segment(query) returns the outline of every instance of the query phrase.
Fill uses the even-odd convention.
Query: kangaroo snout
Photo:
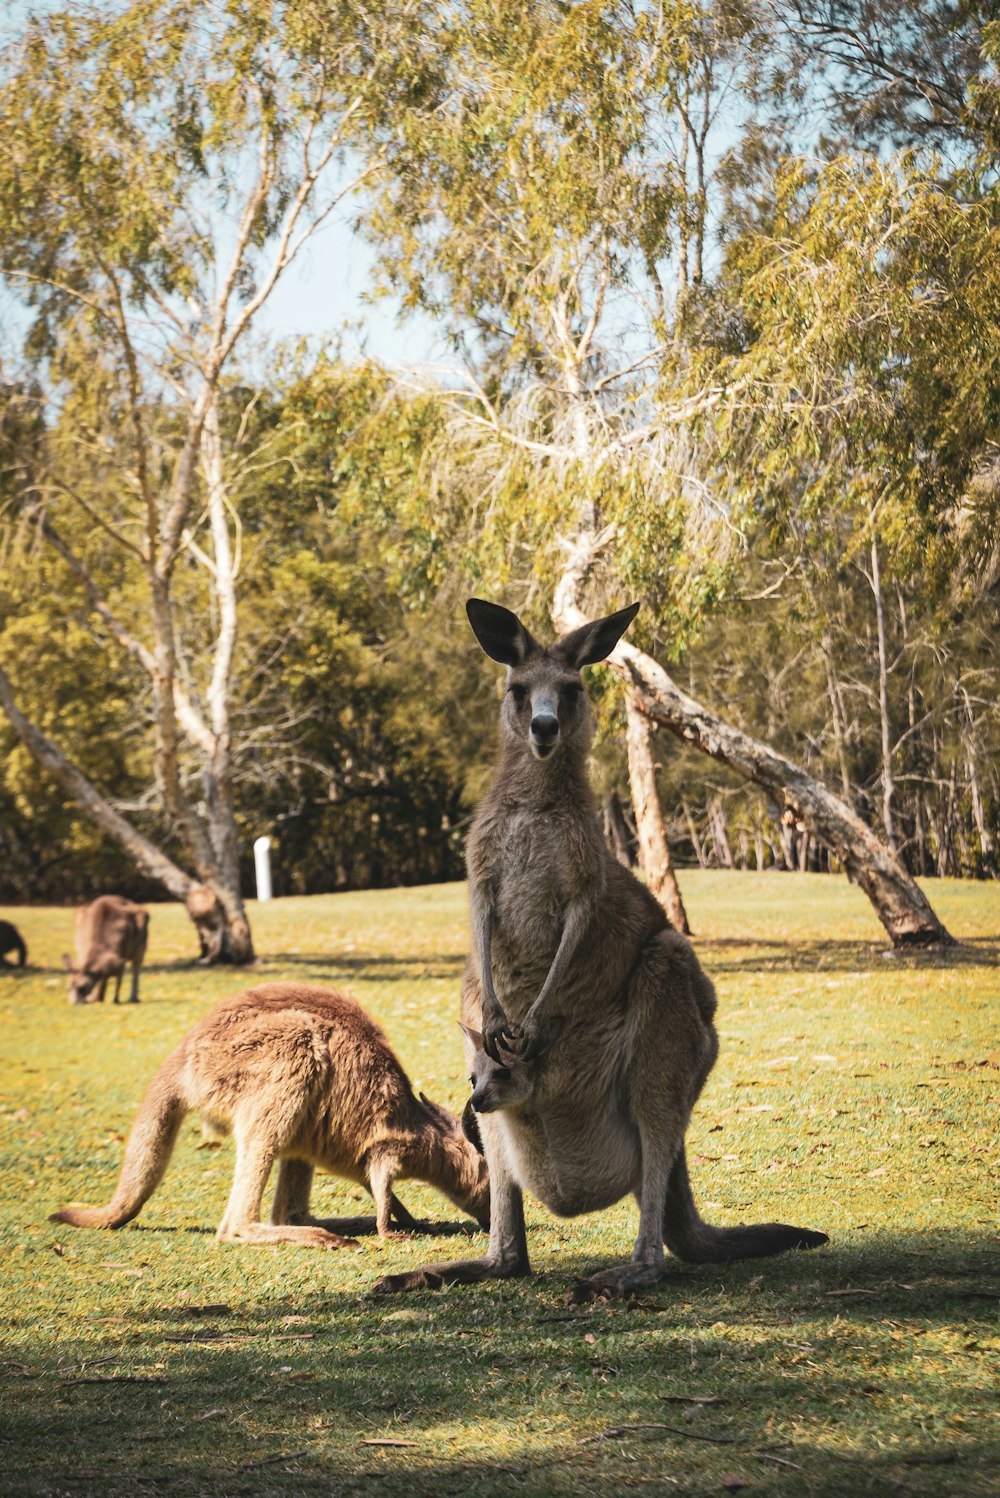
[[[529,739],[532,749],[538,758],[546,758],[557,745],[560,733],[559,720],[555,715],[547,713],[535,715],[530,722]]]

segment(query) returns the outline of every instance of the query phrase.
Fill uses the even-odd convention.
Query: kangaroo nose
[[[551,714],[540,714],[532,718],[530,726],[531,735],[537,743],[546,745],[554,743],[559,733],[559,725],[558,718]]]
[[[487,1088],[473,1090],[470,1101],[474,1110],[478,1113],[482,1113],[494,1111],[493,1104],[489,1092]]]

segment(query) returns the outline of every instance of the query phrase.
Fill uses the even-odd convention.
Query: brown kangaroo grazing
[[[63,960],[69,974],[69,999],[71,1003],[103,1002],[108,979],[115,977],[114,1003],[118,1005],[123,971],[128,962],[132,967],[131,1003],[139,1003],[139,972],[147,947],[149,915],[144,908],[119,895],[101,896],[76,910],[74,934],[76,963],[65,953]]]
[[[820,1245],[827,1235],[779,1223],[722,1228],[710,1226],[698,1214],[688,1177],[684,1139],[691,1112],[716,1057],[715,993],[689,942],[671,927],[658,901],[607,849],[585,768],[591,728],[580,670],[606,658],[638,610],[637,604],[575,630],[548,649],[538,644],[510,610],[473,598],[466,607],[473,630],[486,654],[509,668],[500,718],[500,755],[494,779],[473,823],[467,845],[473,941],[463,984],[463,1025],[479,1032],[492,1061],[538,1064],[529,1099],[478,1118],[491,1179],[492,1219],[486,1258],[439,1264],[381,1280],[381,1291],[529,1274],[522,1191],[527,1188],[555,1213],[565,1217],[605,1208],[631,1192],[639,1201],[639,1231],[631,1262],[596,1273],[576,1288],[576,1298],[627,1294],[662,1279],[666,1271],[663,1246],[690,1262],[722,1262]],[[475,1073],[475,1041],[466,1034],[466,1057]]]
[[[11,952],[18,952],[18,966],[25,967],[27,959],[27,951],[25,943],[17,929],[12,923],[6,920],[0,920],[0,967],[9,967],[15,965],[6,961],[7,954]]]
[[[109,1205],[101,1209],[67,1208],[50,1219],[78,1226],[119,1228],[135,1217],[163,1178],[184,1116],[196,1110],[217,1129],[235,1134],[236,1158],[233,1186],[217,1235],[219,1239],[256,1245],[282,1242],[326,1248],[354,1245],[337,1231],[338,1223],[314,1219],[308,1210],[315,1167],[361,1184],[375,1197],[378,1234],[389,1235],[392,1217],[409,1227],[415,1224],[391,1193],[394,1180],[407,1177],[427,1181],[486,1227],[489,1220],[489,1183],[486,1162],[462,1133],[459,1121],[445,1109],[414,1093],[408,1078],[377,1025],[354,1000],[334,990],[309,984],[275,983],[248,989],[218,1003],[191,1029],[153,1077],[130,1134],[117,1187]],[[269,1225],[260,1223],[261,1199],[275,1158],[280,1162]]]

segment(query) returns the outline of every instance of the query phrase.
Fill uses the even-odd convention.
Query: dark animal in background
[[[683,1260],[720,1263],[822,1244],[825,1234],[778,1223],[722,1228],[706,1224],[694,1205],[683,1141],[693,1107],[716,1058],[715,993],[689,942],[672,928],[656,898],[607,850],[585,765],[592,732],[580,669],[606,658],[637,612],[636,605],[578,628],[547,649],[536,642],[510,610],[473,599],[467,606],[472,629],[486,653],[509,668],[500,721],[500,754],[494,780],[474,819],[467,845],[473,940],[463,985],[466,1058],[476,1078],[476,1030],[491,1061],[511,1066],[505,1087],[519,1087],[517,1067],[532,1063],[537,1070],[528,1094],[477,1116],[491,1179],[492,1220],[486,1258],[432,1265],[380,1281],[385,1291],[530,1273],[521,1191],[528,1189],[560,1217],[603,1209],[631,1192],[640,1202],[639,1230],[631,1263],[599,1272],[577,1286],[576,1298],[627,1294],[664,1277],[664,1243]]]
[[[417,1095],[380,1029],[354,1000],[334,990],[308,984],[273,983],[246,990],[213,1006],[155,1073],[130,1133],[118,1185],[107,1208],[68,1208],[51,1219],[78,1226],[117,1228],[133,1219],[163,1178],[183,1119],[191,1110],[236,1139],[236,1165],[231,1193],[217,1236],[222,1240],[256,1245],[280,1242],[328,1248],[350,1246],[335,1220],[318,1220],[309,1213],[314,1168],[358,1182],[375,1197],[377,1232],[388,1236],[392,1219],[405,1226],[416,1225],[391,1192],[397,1178],[426,1180],[485,1226],[489,1220],[489,1183],[486,1162],[462,1133],[459,1121],[443,1107]],[[269,1225],[260,1223],[261,1201],[274,1160],[280,1161]]]
[[[71,1003],[103,1002],[108,979],[115,978],[114,1004],[118,1004],[123,972],[128,963],[132,968],[131,1003],[139,1003],[139,972],[147,945],[149,915],[144,908],[120,896],[108,894],[76,910],[74,934],[76,958],[75,963],[65,954],[63,960],[69,974],[69,998]]]
[[[6,920],[0,920],[0,967],[25,966],[27,961],[27,949],[24,941],[17,929],[12,923]],[[12,952],[18,953],[18,964],[9,963],[6,959],[7,955]]]

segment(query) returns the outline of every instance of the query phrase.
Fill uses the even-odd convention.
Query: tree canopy
[[[716,755],[724,769],[657,751],[666,827],[683,857],[808,867],[877,862],[905,904],[912,873],[994,873],[1000,817],[995,631],[1000,582],[998,147],[1000,28],[974,3],[755,4],[753,0],[393,3],[373,15],[350,4],[146,1],[40,11],[25,23],[0,79],[0,266],[22,338],[3,368],[0,690],[6,714],[0,841],[12,893],[68,892],[110,877],[109,833],[149,879],[181,896],[197,880],[213,889],[244,955],[252,949],[241,903],[248,840],[264,822],[282,846],[280,889],[458,876],[462,828],[489,759],[490,684],[467,645],[459,607],[467,590],[504,597],[537,624],[639,597],[638,655],[595,674],[601,788],[625,794],[622,724],[639,747],[636,711]],[[261,348],[255,318],[311,236],[333,213],[350,213],[377,255],[377,282],[446,330],[455,367],[432,375],[347,364],[331,348]],[[725,712],[729,740],[698,699]],[[65,798],[90,798],[82,823]]]

